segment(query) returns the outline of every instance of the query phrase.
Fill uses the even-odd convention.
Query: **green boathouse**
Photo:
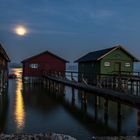
[[[134,66],[133,67],[134,62],[138,62],[139,60],[125,49],[121,46],[119,45],[114,47],[105,49],[92,52],[89,53],[83,56],[74,62],[77,62],[78,64],[78,71],[79,73],[83,73],[87,75],[86,77],[90,77],[94,75],[101,74],[112,74],[120,72],[133,72]]]

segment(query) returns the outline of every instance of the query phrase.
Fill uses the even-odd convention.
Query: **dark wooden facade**
[[[134,62],[138,62],[138,59],[136,58],[122,47],[123,46],[116,46],[114,47],[105,49],[97,51],[91,52],[87,54],[75,61],[76,62],[78,62],[78,71],[79,73],[83,73],[88,81],[90,81],[92,80],[94,76],[98,75],[107,74],[114,74],[122,72],[128,73],[132,73],[134,68],[133,65]]]
[[[48,51],[46,51],[44,52],[29,58],[22,61],[23,67],[23,79],[26,83],[27,82],[31,83],[36,81],[37,82],[42,78],[43,74],[48,73],[57,73],[62,72],[60,73],[65,73],[66,67],[66,62],[69,62],[60,57]]]
[[[7,54],[3,48],[1,44],[0,45],[0,91],[3,91],[1,90],[7,86],[8,78],[8,62],[10,62],[10,60]]]

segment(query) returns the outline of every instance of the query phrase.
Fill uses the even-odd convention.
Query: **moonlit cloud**
[[[68,30],[64,30],[60,29],[62,30],[55,29],[57,30],[53,29],[45,28],[46,29],[38,28],[39,29],[32,28],[31,30],[30,28],[30,32],[31,34],[42,35],[40,34],[45,35],[50,35],[48,34],[53,35],[53,34],[56,35],[72,35],[79,34],[77,32],[73,32],[67,29]]]

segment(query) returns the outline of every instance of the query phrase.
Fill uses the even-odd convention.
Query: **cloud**
[[[86,7],[82,8],[84,7],[77,9],[78,11],[79,9],[79,15],[82,17],[84,17],[88,19],[104,19],[109,18],[115,15],[115,12],[111,10],[103,9],[98,9]]]
[[[112,17],[114,14],[114,12],[109,10],[100,10],[93,12],[89,12],[89,14],[91,18],[103,18]]]
[[[35,29],[31,29],[33,30],[30,30],[32,34],[55,34],[59,35],[57,34],[66,35],[71,35],[78,34],[75,32],[66,31],[56,30],[51,30],[47,29],[43,30],[39,29],[41,30],[37,29],[39,30]]]

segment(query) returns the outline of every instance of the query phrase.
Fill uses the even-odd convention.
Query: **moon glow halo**
[[[14,30],[15,33],[20,36],[25,36],[27,33],[27,28],[21,25],[20,26],[16,26]]]

